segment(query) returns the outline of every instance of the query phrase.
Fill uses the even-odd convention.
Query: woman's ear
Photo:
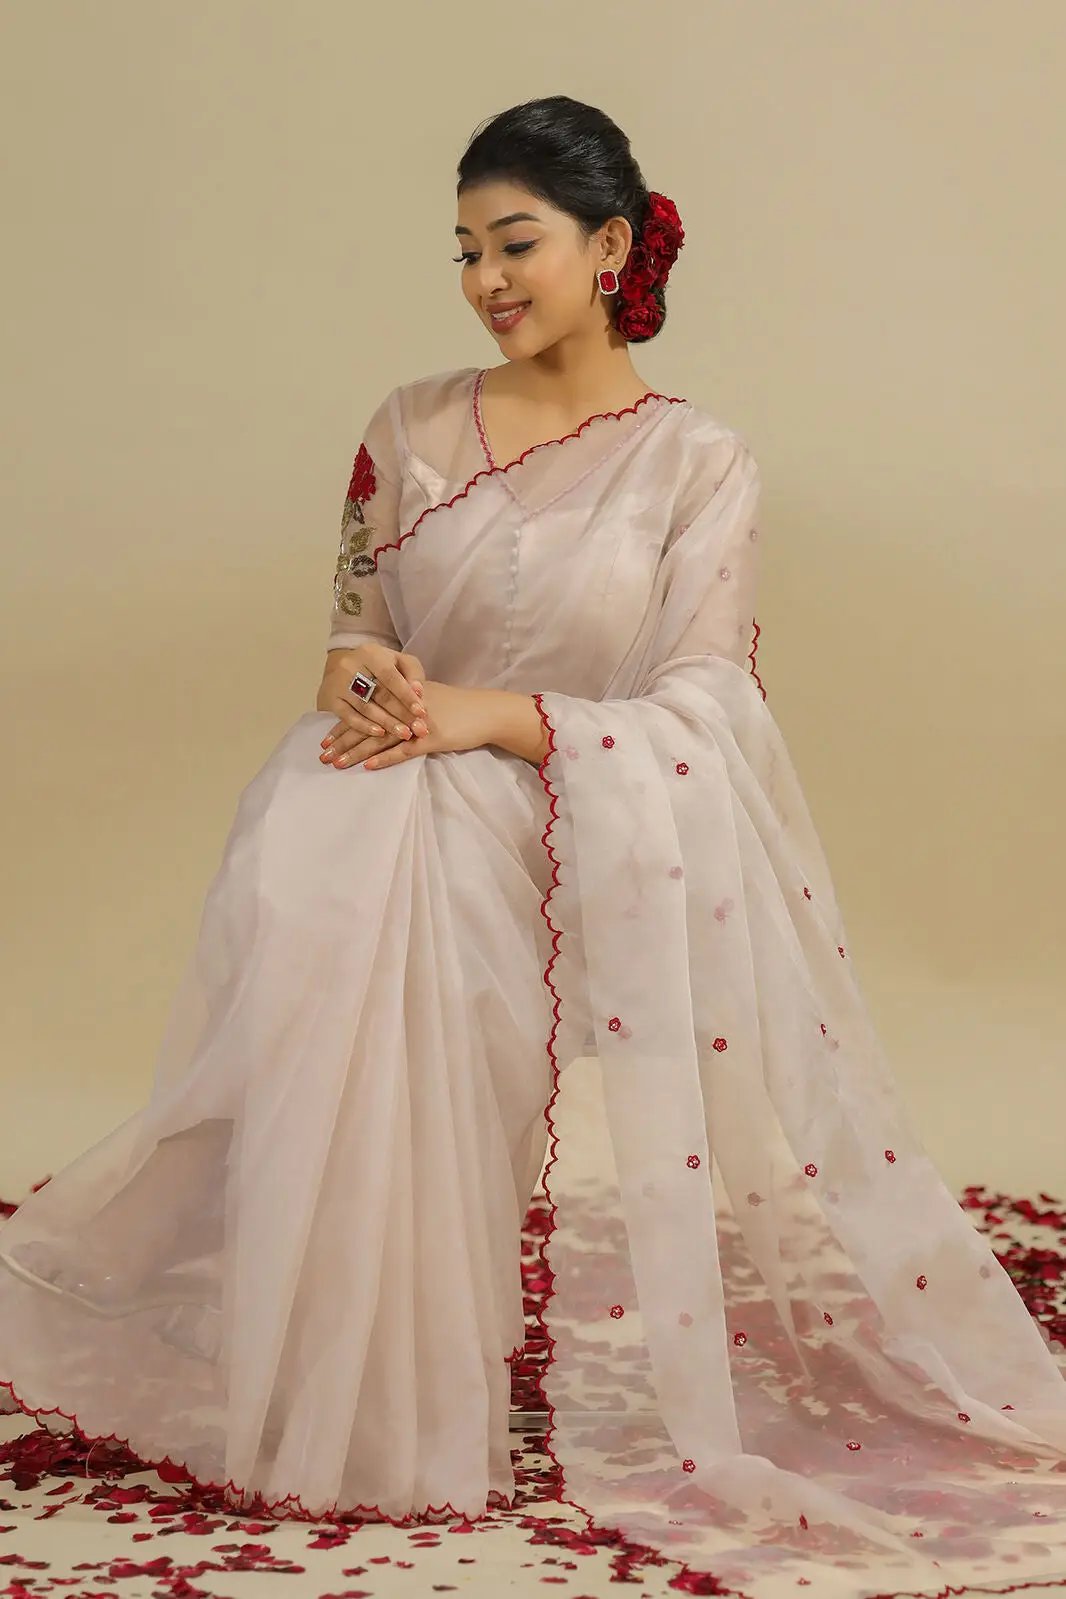
[[[628,256],[633,240],[633,230],[627,219],[621,216],[609,218],[602,230],[602,238],[603,266],[614,266],[616,271],[620,270]]]

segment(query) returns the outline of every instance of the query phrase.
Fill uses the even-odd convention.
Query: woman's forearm
[[[486,701],[488,736],[485,741],[519,757],[536,766],[540,765],[546,757],[549,745],[549,736],[536,703],[531,695],[502,690],[484,690]]]

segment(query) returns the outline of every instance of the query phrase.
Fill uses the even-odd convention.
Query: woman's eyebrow
[[[517,212],[497,219],[487,225],[487,230],[490,232],[517,221],[526,220],[538,222],[543,220],[533,213]],[[454,234],[473,236],[472,230],[462,226],[456,226]]]

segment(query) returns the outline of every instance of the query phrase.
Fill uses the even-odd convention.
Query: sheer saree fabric
[[[1066,1366],[941,1178],[910,1121],[864,1005],[824,853],[755,668],[759,471],[743,438],[697,406],[656,393],[502,465],[493,459],[479,407],[481,373],[462,369],[394,389],[370,419],[348,488],[327,645],[374,638],[418,654],[429,678],[533,694],[552,746],[540,771],[495,749],[415,759],[378,773],[322,769],[315,757],[330,714],[300,717],[243,793],[143,1110],[28,1199],[0,1236],[0,1369],[25,1407],[76,1412],[83,1428],[311,1513],[373,1505],[393,1517],[443,1505],[475,1515],[514,1488],[507,1438],[507,1360],[522,1339],[517,1230],[541,1168],[551,1203],[548,1397],[565,1498],[603,1525],[767,1599],[807,1582],[834,1596],[1066,1576]],[[137,1303],[107,1320],[17,1274],[19,1247],[85,1234],[101,1259],[120,1261],[131,1209],[159,1234],[154,1270]]]

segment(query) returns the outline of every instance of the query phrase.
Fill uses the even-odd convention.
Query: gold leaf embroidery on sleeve
[[[365,553],[375,528],[365,521],[362,501],[348,497],[345,503],[342,519],[341,537],[334,578],[334,591],[335,605],[347,615],[360,615],[363,601],[357,591],[345,589],[347,576],[366,576],[376,572],[376,561]]]

